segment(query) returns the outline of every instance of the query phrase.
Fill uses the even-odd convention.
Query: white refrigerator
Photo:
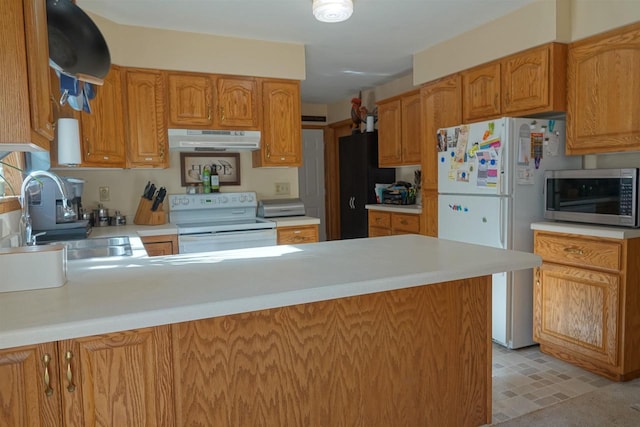
[[[527,118],[502,118],[438,130],[438,237],[446,239],[500,248],[533,252],[533,235],[529,224],[543,219],[543,175],[545,170],[578,169],[582,167],[581,156],[564,156],[565,125],[563,121]],[[492,299],[492,337],[495,342],[509,348],[518,348],[533,345],[533,297],[532,270],[493,274]],[[450,261],[464,263],[464,258]]]

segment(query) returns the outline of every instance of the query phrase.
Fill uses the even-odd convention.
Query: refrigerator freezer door
[[[498,195],[507,195],[507,189],[505,178],[508,173],[509,161],[509,150],[506,131],[507,118],[494,120],[438,130],[438,193],[457,194]]]

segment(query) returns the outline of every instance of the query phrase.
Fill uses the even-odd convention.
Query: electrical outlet
[[[275,183],[275,194],[278,195],[289,195],[290,193],[290,183],[288,182],[284,182],[280,183]]]
[[[102,202],[111,200],[110,199],[110,191],[108,186],[103,186],[105,187],[99,187],[99,200]]]

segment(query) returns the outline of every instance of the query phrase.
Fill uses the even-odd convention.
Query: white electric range
[[[175,224],[178,230],[179,254],[236,249],[276,245],[277,239],[274,222],[256,217],[257,197],[255,192],[236,192],[234,193],[185,194],[169,195],[170,223]]]

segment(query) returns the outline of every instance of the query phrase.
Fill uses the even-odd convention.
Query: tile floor
[[[509,350],[494,343],[493,348],[493,406],[492,423],[499,423],[583,394],[613,383],[613,382],[577,367],[541,353],[538,346],[515,350]]]

